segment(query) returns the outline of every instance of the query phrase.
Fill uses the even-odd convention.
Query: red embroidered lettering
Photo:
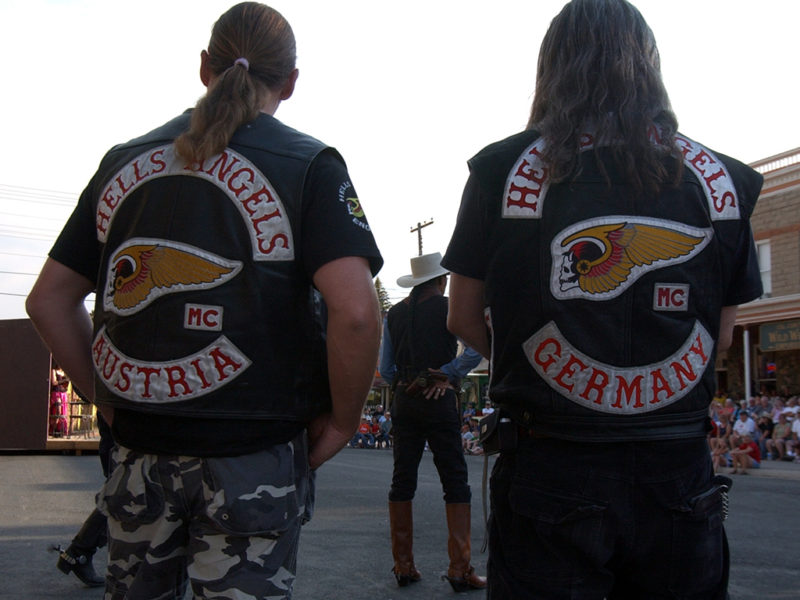
[[[536,363],[542,367],[543,372],[547,372],[549,368],[557,359],[561,357],[561,347],[558,341],[552,338],[548,338],[539,345],[534,354],[534,359]],[[552,352],[548,356],[546,360],[541,360],[546,346],[553,346],[554,348]]]
[[[641,396],[643,376],[638,374],[630,383],[623,377],[617,375],[617,387],[616,402],[611,405],[615,408],[622,408],[622,399],[624,394],[626,400],[626,405],[630,406],[632,396],[634,401],[633,408],[640,408],[644,406],[641,400]]]
[[[732,207],[736,207],[735,197],[730,191],[726,191],[720,199],[714,197],[714,206],[718,213],[724,210],[726,203]]]
[[[571,392],[575,385],[564,380],[573,376],[574,376],[577,370],[583,370],[588,367],[572,354],[570,356],[566,363],[558,374],[554,379],[556,383],[565,389]]]
[[[278,241],[282,239],[283,243],[279,245],[285,249],[289,249],[289,241],[287,235],[280,233],[274,235],[271,239],[268,247],[264,248],[264,240],[259,239],[258,243],[258,247],[260,251],[264,254],[270,254],[275,248],[279,246]]]
[[[168,383],[170,388],[169,397],[174,397],[179,395],[175,388],[179,385],[183,388],[185,394],[191,394],[192,391],[185,379],[186,374],[183,368],[179,366],[172,366],[165,369],[167,375]]]
[[[202,385],[201,384],[202,389],[205,389],[211,386],[211,385],[206,379],[202,369],[200,365],[200,359],[196,359],[190,362],[192,367],[194,367],[196,374],[200,380]]]
[[[257,205],[264,201],[267,203],[274,203],[275,201],[267,187],[263,186],[261,189],[242,201],[242,205],[251,217],[258,211],[258,208],[252,208],[250,204]]]
[[[209,353],[213,359],[219,376],[219,381],[222,381],[228,377],[225,371],[225,367],[231,367],[235,373],[242,365],[242,364],[235,361],[229,356],[223,353],[220,348],[214,348]]]
[[[115,180],[119,186],[122,192],[123,196],[127,194],[132,188],[133,184],[130,185],[130,187],[125,188],[125,183],[122,177],[122,174],[121,174],[115,178]]]
[[[589,396],[592,391],[596,392],[596,396],[594,400],[595,404],[601,405],[605,387],[608,385],[610,379],[607,373],[598,369],[593,367],[591,376],[580,396],[586,400],[591,401]]]
[[[164,151],[163,149],[159,149],[154,152],[150,155],[150,162],[155,168],[151,171],[150,175],[162,172],[167,168],[167,164],[162,158]]]
[[[155,374],[159,374],[160,369],[156,368],[144,367],[137,367],[137,374],[144,374],[144,379],[143,383],[144,385],[144,389],[141,395],[144,398],[151,398],[150,387],[150,380],[151,376]]]
[[[254,180],[254,174],[252,170],[248,168],[242,168],[233,174],[228,182],[228,188],[237,196],[248,188],[248,184],[252,184]],[[246,174],[245,182],[239,188],[234,187],[234,182],[238,180],[242,174]]]
[[[214,175],[215,170],[217,179],[221,182],[225,181],[228,175],[235,165],[241,161],[239,159],[234,157],[232,161],[228,164],[229,155],[225,152],[222,152],[219,157],[206,172],[210,175]]]
[[[99,367],[100,363],[100,359],[102,352],[105,347],[105,336],[98,336],[95,343],[93,347],[93,351],[94,361],[95,366]]]
[[[108,349],[105,360],[102,369],[102,376],[106,379],[110,379],[114,372],[117,364],[120,358],[114,353],[113,353],[111,348]],[[109,369],[109,359],[113,356],[114,361]]]
[[[700,335],[696,335],[695,342],[692,346],[690,346],[689,350],[700,357],[704,366],[708,362],[708,358],[704,352],[702,339]]]
[[[119,372],[119,377],[114,385],[119,391],[123,392],[127,392],[130,388],[131,382],[128,373],[133,366],[135,366],[125,361],[120,367]]]
[[[663,374],[660,369],[651,372],[652,382],[652,398],[650,401],[651,404],[655,404],[661,401],[658,397],[659,393],[666,393],[666,399],[668,399],[674,394]]]
[[[682,359],[683,363],[675,362],[670,363],[670,366],[673,370],[678,378],[681,390],[685,389],[687,385],[683,377],[687,378],[691,382],[695,381],[697,376],[689,361],[689,356],[685,355]]]
[[[111,215],[104,212],[98,207],[97,216],[97,221],[96,225],[99,232],[104,235],[107,231],[108,224],[109,224]]]

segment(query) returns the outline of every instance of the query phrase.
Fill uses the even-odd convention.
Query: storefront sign
[[[760,352],[800,349],[800,320],[793,320],[781,322],[765,324],[761,325],[759,330]]]

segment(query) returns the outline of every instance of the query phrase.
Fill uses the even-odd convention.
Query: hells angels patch
[[[713,237],[712,228],[698,229],[675,221],[627,216],[611,216],[579,222],[557,234],[551,244],[552,266],[550,285],[552,294],[559,299],[607,300],[621,294],[645,273],[689,260],[701,251]]]

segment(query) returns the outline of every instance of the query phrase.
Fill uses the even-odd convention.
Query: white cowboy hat
[[[436,253],[428,254],[411,258],[410,262],[412,274],[402,276],[397,279],[397,283],[400,287],[409,288],[426,282],[449,273],[449,271],[441,266],[442,255],[437,252]]]

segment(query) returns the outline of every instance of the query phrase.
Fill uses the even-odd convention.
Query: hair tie
[[[234,61],[234,65],[242,65],[246,71],[249,71],[249,62],[246,58],[242,57],[239,58],[238,58]]]

